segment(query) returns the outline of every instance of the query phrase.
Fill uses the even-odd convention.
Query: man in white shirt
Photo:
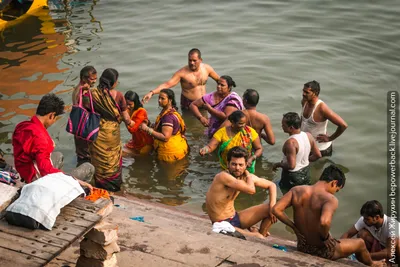
[[[309,162],[315,161],[322,156],[314,139],[310,133],[303,132],[300,128],[301,124],[301,120],[298,114],[294,112],[289,112],[283,115],[282,126],[283,131],[289,135],[289,137],[285,142],[282,149],[284,156],[281,162],[273,163],[273,171],[277,171],[277,168],[282,168],[281,180],[280,180],[279,184],[283,193],[285,193],[293,187],[299,185],[306,185],[310,184],[310,169]]]
[[[376,200],[372,200],[366,202],[362,207],[360,211],[361,216],[355,224],[347,232],[343,234],[341,238],[350,238],[356,235],[364,240],[367,248],[370,253],[372,260],[381,260],[385,259],[388,263],[392,263],[399,262],[400,250],[399,234],[400,224],[396,219],[389,217],[383,213],[383,209],[381,203]]]
[[[305,132],[310,132],[317,142],[317,145],[323,157],[324,156],[332,156],[332,141],[339,137],[347,128],[347,124],[340,116],[330,109],[326,103],[319,99],[320,85],[316,80],[304,84],[302,97],[302,112],[301,117],[302,119],[301,130]],[[337,126],[336,131],[330,135],[327,134],[327,128],[328,120]]]

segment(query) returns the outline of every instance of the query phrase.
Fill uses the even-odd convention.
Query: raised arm
[[[143,97],[142,101],[143,103],[147,103],[154,94],[159,94],[159,93],[162,89],[171,88],[178,84],[181,79],[181,73],[182,69],[181,69],[174,73],[170,80],[161,84],[154,89],[152,90]]]
[[[268,190],[269,192],[269,196],[271,209],[276,203],[276,201],[277,191],[275,183],[272,182],[266,179],[257,177],[254,174],[252,177],[255,185],[256,187],[260,187]]]
[[[220,77],[210,65],[206,64],[206,67],[208,71],[209,75],[209,77],[210,77],[217,82],[218,82],[218,81]]]
[[[222,183],[226,186],[244,193],[250,194],[254,194],[256,191],[255,187],[254,182],[251,175],[246,170],[245,172],[247,175],[245,180],[240,180],[234,177],[230,174],[228,172],[224,172],[220,173],[220,178]]]
[[[196,118],[202,123],[204,127],[208,127],[209,126],[208,119],[203,116],[202,115],[199,109],[201,107],[204,105],[204,102],[202,98],[200,98],[194,101],[190,104],[189,108]]]
[[[318,142],[327,142],[335,140],[338,137],[346,130],[348,126],[346,122],[337,114],[330,109],[325,103],[322,103],[321,110],[324,117],[326,119],[330,121],[337,126],[336,130],[333,134],[329,136],[325,134],[321,134],[316,137],[318,138],[316,138]]]
[[[329,236],[329,232],[333,215],[338,206],[338,200],[333,195],[329,197],[329,198],[322,206],[320,222],[321,228],[320,232],[321,240],[327,240]]]

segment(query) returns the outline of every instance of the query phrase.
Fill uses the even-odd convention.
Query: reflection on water
[[[34,96],[41,96],[54,90],[55,87],[64,82],[61,80],[49,80],[47,74],[55,74],[64,72],[67,69],[59,69],[57,64],[67,50],[64,44],[65,40],[65,35],[55,32],[55,24],[47,9],[42,9],[33,16],[27,17],[23,22],[11,27],[5,29],[2,33],[2,37],[4,41],[0,43],[0,80],[1,96],[0,105],[2,109],[0,112],[0,120],[7,120],[16,115],[21,115],[32,116],[35,112],[38,101]]]

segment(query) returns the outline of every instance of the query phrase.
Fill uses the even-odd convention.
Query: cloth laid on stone
[[[217,233],[226,232],[230,232],[232,233],[236,231],[234,227],[229,222],[225,221],[220,221],[222,222],[217,222],[213,223],[212,230],[213,232]]]
[[[23,187],[21,192],[21,196],[7,208],[7,212],[18,213],[30,217],[45,227],[46,229],[51,230],[61,209],[84,192],[78,181],[72,177],[61,172],[49,174]]]

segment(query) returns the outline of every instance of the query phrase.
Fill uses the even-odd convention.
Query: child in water
[[[146,155],[150,154],[153,149],[153,144],[154,140],[149,134],[139,129],[142,123],[148,124],[149,120],[148,121],[147,111],[143,107],[141,102],[140,102],[138,94],[130,90],[125,94],[125,98],[130,115],[133,122],[134,120],[134,124],[132,127],[128,127],[128,131],[132,134],[132,138],[124,147],[123,151],[125,156],[130,155]]]

